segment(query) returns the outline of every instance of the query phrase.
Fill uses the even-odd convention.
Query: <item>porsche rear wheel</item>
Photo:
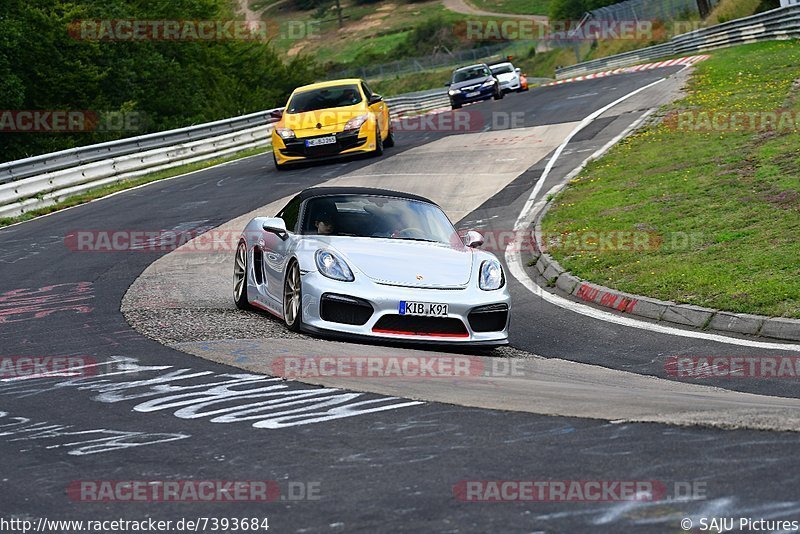
[[[238,245],[235,257],[234,271],[233,275],[234,301],[237,308],[242,309],[249,309],[250,305],[248,301],[247,282],[247,244],[243,241]]]
[[[284,316],[284,322],[289,330],[299,332],[302,322],[302,297],[300,271],[298,263],[294,261],[287,272],[284,284],[284,296],[283,300]]]

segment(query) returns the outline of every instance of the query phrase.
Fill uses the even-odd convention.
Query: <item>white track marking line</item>
[[[591,114],[578,124],[557,149],[545,168],[524,206],[514,226],[515,242],[506,249],[505,259],[513,277],[535,295],[556,306],[596,319],[629,327],[676,336],[708,340],[728,344],[765,349],[795,351],[800,350],[800,345],[788,343],[774,343],[735,338],[717,334],[693,331],[651,323],[618,315],[575,302],[543,290],[528,276],[523,267],[520,252],[521,236],[527,225],[526,221],[533,220],[546,203],[546,196],[537,203],[536,198],[541,190],[547,177],[566,146],[573,137],[595,119],[618,104],[637,94],[666,80],[663,78],[633,91]],[[557,192],[590,161],[600,156],[632,131],[646,118],[647,113],[593,154],[567,175],[563,181],[552,188],[551,193]]]

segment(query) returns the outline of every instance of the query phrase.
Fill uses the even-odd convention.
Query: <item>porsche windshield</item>
[[[392,197],[360,195],[343,195],[314,198],[307,201],[303,219],[302,233],[306,234],[384,238],[437,242],[450,244],[456,235],[456,231],[447,217],[438,206],[421,201]]]
[[[352,84],[320,88],[297,93],[293,95],[287,106],[287,113],[301,113],[330,108],[351,106],[361,102],[362,98],[357,86]]]

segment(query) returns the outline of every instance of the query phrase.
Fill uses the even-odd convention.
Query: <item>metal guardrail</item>
[[[174,145],[182,141],[197,140],[233,132],[249,127],[264,125],[274,121],[270,114],[274,109],[233,118],[162,132],[118,140],[41,155],[6,163],[0,163],[0,184],[6,183],[46,172],[54,171],[74,166],[81,163],[86,163],[123,155]]]
[[[271,116],[273,109],[238,117],[147,135],[71,149],[0,164],[0,218],[17,216],[32,210],[49,206],[86,191],[151,173],[191,163],[206,161],[249,149],[270,146],[272,124],[277,120]],[[442,89],[385,99],[394,118],[449,106],[446,90]]]
[[[665,43],[574,65],[556,70],[556,78],[561,79],[620,67],[624,67],[675,55],[699,52],[760,41],[790,39],[800,37],[800,5],[790,5],[755,15],[678,35]]]
[[[626,0],[615,4],[590,11],[591,18],[596,20],[613,21],[656,20],[668,21],[686,17],[687,14],[699,14],[697,0]],[[718,4],[718,0],[709,0],[709,7],[712,8]]]

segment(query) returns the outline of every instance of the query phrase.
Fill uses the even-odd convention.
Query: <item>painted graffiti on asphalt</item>
[[[0,324],[11,323],[43,318],[58,312],[89,313],[93,308],[88,304],[94,297],[94,290],[91,282],[78,282],[50,285],[35,289],[26,288],[10,290],[0,294]]]
[[[140,365],[135,358],[118,356],[97,365],[106,367],[96,375],[70,379],[50,379],[24,380],[13,378],[0,380],[0,395],[22,398],[71,388],[92,393],[92,400],[107,404],[134,403],[133,411],[143,413],[170,411],[177,417],[183,419],[206,419],[213,423],[250,423],[254,428],[278,429],[328,421],[418,405],[423,403],[391,397],[381,397],[331,388],[306,387],[277,378],[247,373],[219,373],[160,365],[156,366]]]
[[[71,425],[51,424],[45,421],[34,421],[25,417],[15,416],[0,410],[0,437],[9,442],[35,442],[47,443],[46,449],[66,448],[68,454],[80,456],[108,452],[189,438],[190,434],[180,433],[155,433],[101,429],[80,430]]]

